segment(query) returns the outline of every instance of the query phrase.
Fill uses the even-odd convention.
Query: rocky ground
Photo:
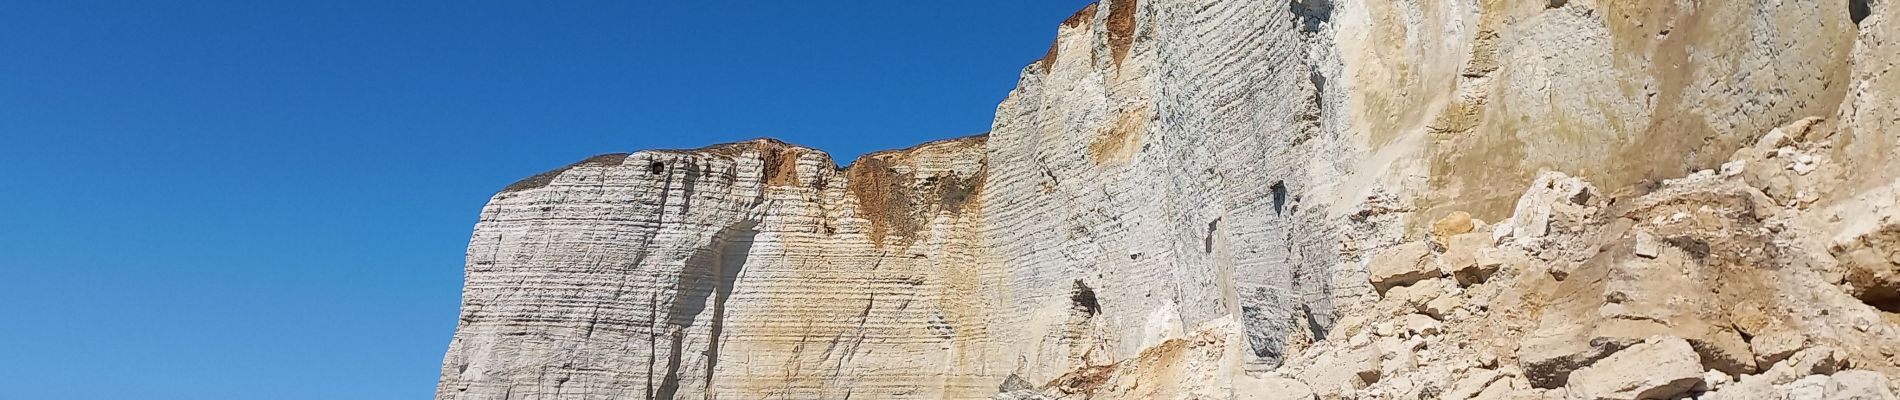
[[[1822,120],[1809,119],[1772,131],[1717,170],[1698,171],[1686,177],[1607,191],[1559,172],[1545,172],[1520,198],[1510,219],[1487,223],[1458,212],[1432,223],[1429,237],[1379,250],[1366,265],[1380,300],[1356,310],[1274,370],[1234,373],[1220,322],[1115,365],[1079,370],[1040,387],[1017,387],[994,398],[1540,399],[1894,399],[1900,363],[1900,309],[1894,308],[1900,261],[1900,202],[1890,197],[1828,199],[1850,171],[1822,155],[1832,152],[1835,136],[1817,127]]]

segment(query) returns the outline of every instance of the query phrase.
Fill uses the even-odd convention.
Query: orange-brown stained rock
[[[847,189],[858,201],[858,213],[871,224],[869,235],[875,245],[884,246],[892,236],[898,236],[898,245],[908,245],[922,227],[938,212],[960,213],[973,204],[979,194],[987,173],[987,167],[969,176],[960,176],[946,172],[918,178],[914,172],[900,171],[898,167],[914,162],[916,152],[931,151],[934,145],[952,143],[956,145],[981,147],[987,137],[981,135],[930,143],[907,149],[881,152],[864,155],[846,169]]]
[[[917,229],[910,216],[914,207],[907,182],[911,176],[897,172],[886,159],[875,156],[867,156],[860,159],[847,168],[848,190],[858,201],[860,217],[867,219],[871,225],[870,238],[880,247],[892,230],[903,232],[907,235]]]
[[[1110,3],[1110,9],[1106,24],[1110,49],[1115,64],[1118,68],[1131,47],[1136,31],[1136,22],[1135,15],[1139,0],[1116,0]]]
[[[1109,364],[1111,365],[1088,366],[1071,371],[1051,381],[1047,386],[1057,388],[1064,393],[1094,393],[1114,376],[1120,364]],[[1174,338],[1170,343],[1179,340]]]
[[[691,153],[695,152],[732,157],[739,157],[756,150],[764,164],[761,176],[765,178],[767,185],[785,187],[798,186],[800,182],[797,173],[797,165],[801,156],[812,150],[770,138],[759,138],[745,141],[713,145],[693,150],[662,150],[668,152]]]
[[[1061,29],[1069,29],[1083,26],[1088,24],[1097,10],[1097,3],[1091,3],[1067,18],[1061,23]],[[1061,38],[1058,36],[1052,43],[1044,57],[1037,62],[1037,66],[1045,72],[1049,71],[1059,55],[1059,50]]]
[[[1089,155],[1098,165],[1127,162],[1138,148],[1145,132],[1150,115],[1148,107],[1144,107],[1122,110],[1114,123],[1103,130],[1089,146]]]
[[[787,187],[800,185],[797,173],[798,161],[802,153],[799,148],[788,146],[768,146],[760,149],[764,170],[762,174],[766,179],[767,185]]]

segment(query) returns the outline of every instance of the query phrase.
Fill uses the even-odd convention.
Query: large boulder
[[[1589,366],[1571,373],[1566,389],[1572,399],[1602,400],[1669,399],[1688,392],[1702,381],[1703,370],[1697,353],[1688,341],[1674,337],[1655,337],[1617,352]]]
[[[1409,285],[1424,280],[1442,276],[1442,272],[1432,263],[1429,245],[1425,242],[1410,242],[1391,247],[1379,253],[1372,258],[1368,267],[1371,282],[1377,292],[1383,295],[1393,287]]]
[[[1438,264],[1443,273],[1450,276],[1461,285],[1467,286],[1484,282],[1503,265],[1503,260],[1501,256],[1496,255],[1497,249],[1492,245],[1493,241],[1489,233],[1475,232],[1451,236],[1446,242],[1446,250],[1438,259]]]

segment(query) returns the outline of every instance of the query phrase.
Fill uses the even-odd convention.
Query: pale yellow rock
[[[1235,387],[1235,400],[1313,400],[1319,398],[1306,384],[1294,379],[1271,377],[1259,379],[1238,379],[1242,383]]]
[[[1464,304],[1464,297],[1455,295],[1447,295],[1436,298],[1425,303],[1418,311],[1423,314],[1439,320],[1444,320],[1453,314],[1454,311]]]
[[[1490,235],[1483,232],[1473,232],[1449,236],[1445,252],[1437,258],[1438,266],[1445,274],[1452,277],[1461,285],[1467,286],[1484,282],[1502,266],[1502,260],[1495,252]]]
[[[1808,344],[1807,337],[1803,333],[1784,330],[1777,330],[1757,335],[1749,341],[1757,365],[1773,365],[1791,356],[1796,352],[1806,348]]]
[[[1430,249],[1426,242],[1409,242],[1387,249],[1372,257],[1367,268],[1370,274],[1372,284],[1377,291],[1383,294],[1395,286],[1409,285],[1416,282],[1441,276],[1442,272],[1432,264]]]
[[[1420,314],[1408,314],[1401,317],[1399,321],[1406,333],[1416,336],[1434,336],[1441,333],[1442,325],[1436,320],[1428,316]]]
[[[1687,341],[1672,337],[1659,337],[1628,347],[1573,373],[1565,388],[1573,399],[1605,400],[1671,399],[1692,389],[1701,381],[1702,369],[1695,351]]]
[[[1638,256],[1648,258],[1655,258],[1661,255],[1663,243],[1649,232],[1639,231],[1635,233],[1634,253]]]
[[[1476,223],[1470,214],[1463,211],[1455,211],[1433,222],[1431,226],[1431,236],[1436,243],[1443,246],[1454,236],[1472,232],[1476,227]]]

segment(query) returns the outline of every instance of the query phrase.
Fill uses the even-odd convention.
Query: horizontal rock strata
[[[1104,0],[1061,22],[1047,56],[1025,67],[987,134],[866,155],[842,168],[821,151],[770,140],[598,156],[508,185],[485,206],[469,245],[462,315],[436,390],[438,399],[819,398],[1892,398],[1900,362],[1900,92],[1894,9],[1887,1],[1616,1]]]

